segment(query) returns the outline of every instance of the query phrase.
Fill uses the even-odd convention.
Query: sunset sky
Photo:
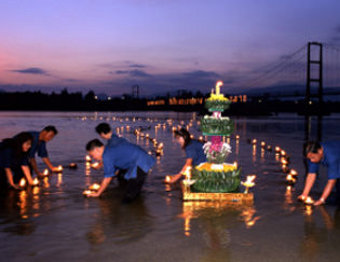
[[[139,84],[143,95],[147,95],[179,89],[209,91],[217,80],[221,79],[225,81],[225,88],[242,88],[242,79],[250,75],[263,66],[273,62],[305,45],[309,41],[316,41],[340,45],[340,0],[240,0],[236,1],[198,0],[24,0],[1,0],[0,5],[0,88],[7,91],[16,90],[41,90],[45,92],[58,91],[65,87],[70,91],[79,91],[86,92],[91,89],[98,93],[104,92],[110,95],[117,95],[130,91],[132,84]]]

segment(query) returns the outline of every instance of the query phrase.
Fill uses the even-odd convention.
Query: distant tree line
[[[107,99],[99,100],[93,90],[84,95],[80,92],[73,93],[69,93],[67,89],[63,89],[60,93],[53,93],[49,94],[38,91],[34,92],[29,91],[23,92],[0,92],[0,110],[15,110],[22,111],[26,110],[39,111],[134,111],[145,110],[168,111],[194,111],[204,114],[208,113],[203,104],[191,105],[171,105],[167,104],[158,106],[146,106],[149,99],[143,98],[136,98],[124,93],[121,97],[114,97]],[[258,96],[248,97],[247,103],[232,103],[229,110],[225,111],[225,115],[267,115],[282,112],[303,113],[307,111],[312,114],[320,112],[320,109],[317,104],[309,105],[307,109],[303,100],[287,100],[283,101],[278,99],[274,100],[270,100],[270,94],[263,96]],[[186,90],[178,90],[176,96],[165,95],[167,96],[152,97],[153,100],[168,99],[171,97],[180,98],[206,98],[210,95],[199,92],[193,93]],[[323,105],[323,113],[340,112],[340,102],[325,102]]]

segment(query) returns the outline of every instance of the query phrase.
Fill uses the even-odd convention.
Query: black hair
[[[183,150],[185,147],[186,149],[186,147],[191,141],[190,133],[184,128],[181,128],[181,129],[177,131],[177,130],[174,132],[176,137],[180,137],[179,136],[183,138],[184,140]]]
[[[112,131],[111,130],[111,129],[109,124],[105,123],[99,123],[101,124],[97,125],[95,129],[96,131],[99,135],[103,133],[106,134]]]
[[[89,141],[86,146],[86,150],[89,151],[91,151],[96,148],[99,147],[103,146],[103,144],[100,140],[96,139],[92,139],[94,140]]]
[[[304,144],[304,153],[303,151],[304,156],[306,156],[310,153],[318,153],[319,149],[323,148],[322,147],[320,143],[315,141],[309,141]]]
[[[13,150],[13,154],[17,157],[19,157],[23,156],[28,153],[22,151],[22,146],[25,142],[30,141],[32,142],[33,140],[33,136],[28,132],[22,132],[12,137],[14,138],[8,138],[3,140],[2,143],[2,147],[5,148],[10,148]]]
[[[52,131],[56,136],[58,133],[58,132],[55,126],[50,125],[45,127],[44,127],[43,131],[51,132],[49,131]]]

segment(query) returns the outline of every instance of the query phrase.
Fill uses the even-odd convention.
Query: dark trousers
[[[125,190],[123,199],[123,203],[128,203],[132,201],[138,197],[141,192],[141,191],[147,175],[143,170],[138,167],[137,170],[137,177],[133,179],[126,180]]]

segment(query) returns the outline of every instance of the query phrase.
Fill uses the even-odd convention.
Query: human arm
[[[177,182],[181,177],[183,173],[184,173],[187,168],[192,166],[192,158],[187,158],[185,163],[180,172],[174,175],[171,175],[171,177],[170,181],[166,182],[171,184]]]
[[[336,179],[329,179],[323,191],[322,195],[319,200],[318,200],[313,204],[317,206],[320,205],[324,204],[326,199],[327,199],[336,183]]]
[[[98,197],[104,192],[111,181],[112,179],[112,177],[106,177],[102,180],[101,185],[98,191],[96,192],[94,192],[88,195],[88,197]]]
[[[25,165],[22,165],[21,168],[27,180],[29,185],[33,185],[33,181],[29,167]]]
[[[15,189],[19,189],[19,186],[14,184],[12,171],[11,170],[10,168],[5,168],[5,171],[8,183],[11,187]]]
[[[40,177],[42,177],[42,174],[39,170],[37,166],[37,164],[35,158],[30,158],[29,161],[31,165],[34,172]]]
[[[304,189],[302,193],[298,198],[300,200],[304,201],[308,196],[313,186],[316,179],[316,173],[308,173],[305,183]]]
[[[48,157],[46,157],[42,158],[43,161],[52,172],[56,172],[58,171],[58,167],[53,166],[51,162]]]

